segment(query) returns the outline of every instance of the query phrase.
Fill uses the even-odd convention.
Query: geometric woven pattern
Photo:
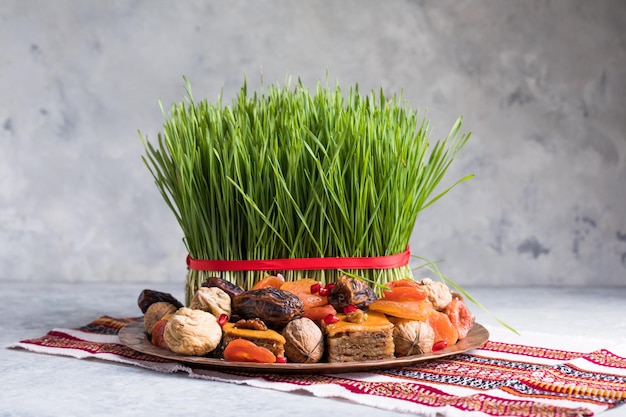
[[[471,416],[562,417],[591,416],[626,402],[626,359],[623,352],[618,353],[603,349],[585,352],[490,340],[480,348],[469,352],[401,368],[353,374],[287,375],[215,371],[194,368],[164,359],[140,353],[120,344],[117,335],[120,328],[137,319],[103,316],[77,329],[56,329],[39,338],[22,341],[11,346],[34,351],[82,358],[91,357],[116,362],[128,363],[161,372],[187,372],[191,377],[229,382],[285,391],[305,390],[314,395],[341,398],[367,405],[406,412],[440,415],[460,413]]]

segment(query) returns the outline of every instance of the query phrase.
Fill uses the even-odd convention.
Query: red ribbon
[[[388,269],[406,266],[409,264],[410,256],[410,249],[408,245],[405,251],[394,255],[370,257],[334,257],[312,258],[293,258],[262,260],[198,260],[187,256],[187,267],[194,270],[209,271],[275,271],[298,270],[353,269]]]

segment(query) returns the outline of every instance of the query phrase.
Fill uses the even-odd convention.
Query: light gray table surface
[[[29,283],[0,281],[0,416],[134,416],[240,416],[244,415],[267,416],[347,416],[366,415],[371,417],[398,415],[391,412],[335,399],[317,398],[307,394],[287,393],[232,384],[193,379],[184,374],[163,374],[131,366],[33,353],[18,349],[6,349],[8,345],[23,339],[39,337],[54,327],[70,328],[83,325],[102,315],[118,317],[141,315],[136,303],[137,295],[144,287],[168,292],[183,299],[183,285],[175,283]],[[564,335],[575,335],[609,340],[617,344],[626,342],[626,288],[501,288],[467,287],[468,291],[494,314],[518,330]],[[499,326],[490,315],[470,304],[478,322],[490,326]],[[626,416],[626,405],[601,414],[608,417]]]

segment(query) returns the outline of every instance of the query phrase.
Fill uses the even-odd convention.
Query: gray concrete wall
[[[184,97],[183,75],[191,80],[195,97],[215,99],[221,90],[230,98],[246,75],[252,88],[259,86],[261,71],[266,84],[283,81],[290,74],[310,85],[327,76],[347,87],[358,82],[363,90],[382,87],[388,93],[401,91],[414,108],[427,109],[435,139],[444,136],[458,115],[464,115],[464,127],[474,135],[450,172],[448,182],[471,172],[477,177],[459,187],[419,217],[412,242],[413,253],[435,260],[445,259],[441,270],[460,284],[518,285],[626,285],[626,3],[622,1],[354,1],[151,1],[2,0],[0,10],[0,280],[141,281],[184,281],[185,255],[181,233],[140,159],[143,152],[137,129],[154,138],[163,121],[157,100],[168,106]]]

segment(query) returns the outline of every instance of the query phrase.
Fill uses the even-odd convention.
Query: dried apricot
[[[418,301],[424,300],[427,298],[427,294],[425,290],[420,287],[404,286],[398,286],[394,287],[391,287],[389,291],[383,290],[384,299],[395,301],[413,300]]]
[[[165,328],[168,322],[168,319],[160,319],[152,326],[151,341],[152,344],[163,349],[170,350],[166,342],[165,343],[164,332]]]
[[[253,285],[253,290],[271,287],[279,289],[285,282],[281,277],[276,276],[268,275]]]
[[[272,363],[276,363],[276,356],[269,350],[267,348],[261,347],[246,339],[234,339],[228,343],[223,354],[226,361],[241,362]]]
[[[435,343],[445,341],[449,347],[457,343],[458,337],[458,331],[446,314],[438,311],[432,311],[427,320],[435,332]]]
[[[281,290],[291,292],[300,298],[304,305],[305,309],[324,305],[328,304],[327,296],[320,295],[319,293],[311,293],[311,287],[319,282],[309,278],[303,278],[295,281],[285,281],[280,287]]]
[[[461,339],[465,338],[474,324],[474,317],[469,310],[462,299],[454,298],[453,299],[446,308],[445,312],[452,324],[458,330],[458,338]]]
[[[304,313],[304,317],[308,318],[314,321],[321,320],[330,314],[333,315],[337,314],[336,308],[329,304],[325,304],[327,305],[305,308]]]
[[[369,310],[377,311],[394,317],[417,320],[425,321],[434,310],[431,304],[425,300],[421,301],[410,300],[398,301],[389,300],[383,298],[373,302],[368,306]]]
[[[391,281],[384,285],[390,288],[405,287],[413,287],[418,288],[422,287],[414,280],[409,278],[404,278],[406,279],[402,279]]]

